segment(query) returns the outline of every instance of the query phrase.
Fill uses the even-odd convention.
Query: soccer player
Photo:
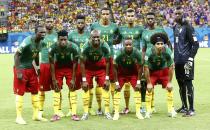
[[[113,97],[115,85],[113,71],[113,57],[114,53],[113,44],[115,44],[115,40],[118,34],[118,28],[116,24],[111,22],[110,17],[110,10],[107,8],[102,8],[101,11],[101,20],[100,18],[99,22],[93,23],[91,26],[91,30],[98,30],[100,31],[101,39],[107,43],[108,43],[109,46],[111,51],[110,62],[110,68],[109,75],[111,83],[111,89],[112,99]],[[100,115],[102,114],[101,107],[101,98],[102,88],[98,86],[96,88],[96,96],[98,104],[98,109],[97,114]]]
[[[75,91],[76,86],[75,83],[75,74],[77,62],[79,54],[79,50],[76,44],[73,43],[68,41],[68,32],[67,32],[64,30],[58,32],[58,42],[51,46],[49,50],[49,59],[51,72],[54,90],[53,96],[54,100],[54,115],[51,120],[51,121],[55,121],[60,120],[59,112],[60,96],[60,92],[62,88],[63,83],[63,79],[65,76],[66,82],[66,83],[68,86],[70,93]],[[76,104],[77,98],[76,100],[76,95],[70,95],[70,98],[72,106],[72,120],[76,121],[80,120],[78,116],[76,114]]]
[[[126,11],[126,17],[125,15],[126,24],[122,26],[119,27],[119,41],[121,41],[121,43],[124,39],[129,38],[131,38],[133,43],[133,45],[136,49],[140,50],[141,46],[140,48],[140,43],[143,30],[143,27],[138,25],[137,26],[135,22],[136,18],[135,10],[131,8],[128,8]],[[124,91],[124,95],[126,107],[125,108],[122,112],[124,114],[130,113],[129,112],[129,108],[130,92],[130,85],[126,85]]]
[[[141,113],[140,114],[141,100],[141,94],[140,90],[141,86],[142,62],[142,56],[139,50],[134,47],[133,46],[133,40],[130,38],[126,38],[128,39],[125,39],[123,44],[124,48],[123,48],[117,52],[117,53],[114,60],[115,70],[116,87],[116,91],[114,95],[114,105],[115,113],[113,119],[113,120],[117,120],[119,119],[120,93],[121,89],[126,83],[130,83],[134,90],[134,97],[136,105],[136,117],[139,119],[144,119]]]
[[[177,112],[181,113],[185,113],[184,116],[191,116],[195,115],[194,104],[194,88],[192,82],[194,78],[194,59],[196,54],[199,47],[199,44],[196,37],[194,29],[186,20],[184,20],[183,14],[183,10],[181,7],[177,7],[176,10],[176,18],[175,20],[177,24],[175,25],[174,30],[174,42],[175,40],[174,47],[174,53],[175,71],[176,77],[179,87],[180,96],[182,103],[182,107],[177,110]],[[187,102],[187,98],[188,96],[189,106],[189,110],[188,107]]]
[[[109,111],[110,100],[109,89],[109,84],[110,86],[109,79],[109,71],[110,59],[109,61],[110,55],[110,49],[107,43],[100,39],[100,32],[97,30],[92,30],[91,33],[90,40],[84,45],[82,53],[81,65],[82,77],[82,86],[83,90],[88,91],[88,90],[93,88],[93,77],[96,77],[96,81],[100,88],[101,86],[102,90],[102,96],[104,101],[105,109],[105,117],[108,119],[112,119],[112,117]],[[82,119],[82,120],[86,120],[88,117],[88,113],[84,113]]]
[[[50,71],[50,66],[48,54],[48,50],[50,46],[57,42],[57,34],[53,29],[53,23],[54,19],[51,17],[47,17],[45,21],[46,33],[46,35],[43,41],[44,41],[44,45],[42,47],[41,52],[40,69],[39,84],[40,82],[39,89],[39,116],[43,117],[43,110],[45,98],[45,92],[49,91],[51,90],[53,86],[52,85],[52,79]],[[62,116],[63,116],[63,113],[60,111],[59,115]]]
[[[16,96],[16,115],[17,113],[16,122],[18,124],[26,124],[26,123],[22,117],[23,101],[23,96],[25,92],[30,92],[31,94],[33,111],[33,115],[32,119],[35,120],[44,121],[41,116],[40,118],[38,115],[39,108],[38,95],[38,77],[37,68],[34,68],[32,62],[34,60],[38,61],[39,57],[39,53],[42,45],[42,41],[44,38],[46,31],[44,26],[39,25],[35,27],[35,36],[29,36],[25,38],[18,48],[18,49],[14,56],[14,64],[15,62],[14,71],[14,93]]]
[[[77,15],[77,22],[76,20],[77,25],[77,29],[72,31],[73,32],[70,32],[68,36],[68,40],[75,43],[78,47],[80,51],[80,56],[83,49],[84,44],[89,40],[90,34],[87,30],[84,29],[86,29],[85,26],[85,16],[81,15]],[[77,86],[76,90],[80,89],[81,84],[80,83],[82,79],[82,77],[80,69],[80,60],[79,58],[78,63],[76,74],[76,88]],[[84,111],[87,104],[89,107],[89,99],[86,99],[90,97],[89,96],[90,94],[92,98],[93,97],[93,93],[92,89],[87,92],[84,91],[83,96],[83,101]],[[90,115],[95,115],[95,113],[90,107],[89,110]],[[70,104],[70,108],[68,114],[65,116],[71,116],[71,102]],[[76,95],[75,92],[71,92],[74,94],[68,94],[71,95]],[[70,95],[69,97],[69,102],[70,100]],[[86,114],[86,111],[85,112]]]
[[[155,14],[156,13],[150,12],[146,14],[146,27],[143,32],[142,37],[142,51],[143,59],[144,59],[146,51],[153,47],[153,45],[150,40],[152,35],[156,33],[163,33],[167,34],[166,33],[162,27],[159,27],[155,26],[156,16],[155,18]],[[143,85],[142,88],[142,102],[145,102],[145,98],[146,88],[145,89]],[[152,94],[152,112],[156,112],[154,104],[154,91]],[[168,40],[167,44],[172,50],[172,47],[169,41]]]
[[[152,111],[151,106],[152,96],[152,92],[156,84],[161,84],[163,88],[165,88],[167,91],[167,99],[168,113],[170,117],[176,117],[176,113],[173,107],[173,89],[171,81],[172,81],[173,73],[173,69],[174,65],[172,57],[172,52],[169,48],[164,46],[168,40],[168,38],[166,34],[164,33],[157,33],[153,35],[152,35],[150,40],[151,42],[154,46],[149,49],[146,51],[144,67],[144,71],[147,82],[146,101],[146,107],[147,111],[145,115],[145,118],[151,118]]]

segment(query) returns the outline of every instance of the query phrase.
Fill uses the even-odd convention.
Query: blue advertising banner
[[[24,38],[28,36],[34,34],[31,32],[23,32],[21,33],[9,33],[8,40],[5,42],[0,42],[0,54],[5,54],[14,53],[17,49],[18,45],[22,42]],[[198,28],[195,28],[195,29],[197,36],[198,42],[199,40],[200,47],[205,48],[210,48],[210,27],[202,27]],[[168,35],[172,44],[173,44],[174,39],[173,36],[173,30],[171,28],[165,27],[167,28],[164,28]]]

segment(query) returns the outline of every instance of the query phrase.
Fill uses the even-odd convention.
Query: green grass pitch
[[[116,121],[108,120],[101,116],[90,116],[88,121],[82,121],[76,122],[69,119],[71,118],[64,118],[57,122],[44,122],[32,121],[32,112],[31,99],[30,94],[25,94],[24,98],[23,117],[27,121],[28,125],[19,125],[15,124],[15,119],[16,115],[15,110],[15,97],[13,93],[13,55],[7,54],[1,54],[0,57],[1,60],[0,65],[0,124],[0,130],[209,130],[210,128],[210,66],[210,49],[204,48],[200,48],[196,57],[195,70],[195,78],[194,82],[195,92],[195,104],[196,116],[189,118],[185,118],[180,114],[174,119],[167,117],[166,92],[160,86],[155,88],[155,104],[157,111],[151,119],[139,120],[135,118],[135,114],[134,112],[135,108],[133,98],[131,98],[130,103],[130,108],[132,113],[125,116],[121,116],[120,120]],[[45,115],[49,120],[53,113],[52,96],[52,92],[48,92],[46,95],[45,110]],[[175,78],[173,79],[174,91],[174,100],[175,108],[180,107],[179,90]],[[66,85],[62,91],[63,95],[62,111],[66,113],[68,112],[68,100],[67,96],[68,90]],[[78,93],[78,113],[81,117],[83,110],[82,106],[81,93],[81,89]],[[124,100],[122,96],[121,101],[121,110],[124,106]],[[96,110],[97,107],[95,97],[94,98],[94,103],[93,105]]]

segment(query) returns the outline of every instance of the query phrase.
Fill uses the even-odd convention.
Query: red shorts
[[[165,69],[154,71],[150,71],[150,79],[153,86],[155,86],[158,82],[158,84],[162,84],[162,86],[164,89],[167,85],[169,81],[169,76],[168,78],[169,72],[169,68],[165,68]]]
[[[130,82],[133,88],[135,88],[137,83],[138,76],[136,75],[132,75],[128,76],[118,75],[118,81],[121,88],[122,88],[124,84]]]
[[[110,81],[114,81],[114,69],[113,58],[111,56],[109,60],[110,60],[109,76]]]
[[[80,69],[80,65],[78,64],[76,71],[76,81],[75,82],[76,86],[76,90],[79,90],[81,88],[82,78],[82,74]]]
[[[33,68],[29,69],[21,69],[22,74],[23,76],[22,80],[17,79],[17,72],[15,67],[13,68],[14,76],[14,84],[13,89],[15,94],[23,96],[25,92],[30,92],[32,94],[37,94],[38,92],[38,85],[39,87],[38,81],[38,77],[34,69]]]
[[[50,91],[53,85],[52,84],[52,80],[50,68],[50,64],[48,63],[41,63],[40,66],[40,75],[39,80],[40,84],[39,89],[41,91]]]
[[[55,68],[55,76],[58,83],[59,88],[62,89],[63,82],[64,76],[66,80],[66,84],[68,85],[69,88],[72,77],[72,68]]]
[[[103,59],[102,59],[98,62],[91,62],[89,61],[85,63],[86,73],[86,77],[89,87],[92,88],[93,86],[93,77],[96,77],[96,81],[97,83],[100,87],[104,85],[106,73],[106,61],[104,57]]]

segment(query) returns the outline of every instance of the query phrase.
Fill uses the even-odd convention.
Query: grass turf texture
[[[195,70],[195,79],[194,83],[195,91],[195,104],[196,116],[189,118],[185,118],[180,114],[174,119],[167,117],[166,95],[166,91],[159,86],[155,88],[155,104],[157,113],[153,115],[151,119],[139,120],[135,117],[134,109],[135,110],[133,97],[131,97],[130,102],[130,109],[132,112],[131,114],[120,116],[120,120],[116,121],[108,120],[101,116],[90,116],[89,120],[76,122],[66,117],[61,120],[57,122],[44,122],[32,121],[32,114],[31,97],[28,93],[24,95],[23,117],[28,124],[26,125],[19,125],[15,124],[16,113],[15,112],[15,97],[13,93],[13,55],[9,54],[1,54],[0,57],[1,60],[0,65],[0,84],[1,88],[0,101],[0,130],[44,130],[48,129],[53,130],[66,130],[64,129],[73,130],[127,130],[125,129],[134,130],[209,130],[210,128],[209,119],[210,121],[210,105],[209,101],[210,97],[210,82],[209,78],[210,70],[209,66],[210,64],[210,49],[202,48],[201,50],[200,48],[196,57]],[[48,92],[46,95],[46,100],[44,109],[46,118],[50,119],[53,113],[53,102],[52,92]],[[179,95],[179,90],[175,78],[173,79],[174,91],[174,99],[175,109],[181,106]],[[65,85],[62,91],[63,95],[62,109],[64,113],[68,113],[68,97],[67,99],[68,90]],[[83,112],[81,90],[78,93],[78,114],[81,116]],[[122,95],[121,98],[121,111],[124,107],[124,100]],[[97,105],[95,97],[94,96],[93,107],[96,111]]]

